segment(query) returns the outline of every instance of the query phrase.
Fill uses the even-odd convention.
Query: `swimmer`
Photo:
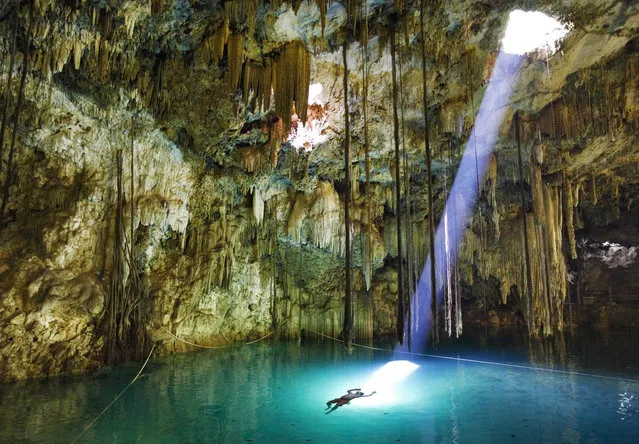
[[[351,400],[358,398],[365,397],[369,397],[376,393],[375,391],[367,395],[362,392],[360,388],[355,388],[347,390],[347,394],[340,397],[341,398],[336,398],[327,402],[327,409],[331,409],[327,412],[327,414],[332,412],[338,408],[344,405],[349,404]],[[335,404],[336,405],[331,408],[331,404]]]

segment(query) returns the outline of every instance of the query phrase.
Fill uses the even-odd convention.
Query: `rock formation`
[[[162,353],[191,349],[174,337],[207,346],[259,338],[274,330],[281,339],[320,333],[338,337],[344,324],[345,226],[344,112],[350,116],[351,182],[350,214],[355,338],[394,336],[399,287],[412,291],[429,254],[429,215],[438,221],[489,80],[501,74],[493,69],[510,10],[523,7],[543,11],[573,26],[556,53],[530,52],[523,63],[473,215],[469,220],[458,258],[458,303],[468,321],[527,324],[532,335],[551,335],[575,324],[631,322],[639,281],[636,220],[639,180],[639,8],[632,2],[575,0],[565,1],[427,1],[430,13],[424,19],[432,175],[426,174],[419,2],[291,2],[176,0],[6,0],[0,7],[0,110],[2,114],[0,165],[0,381],[82,371],[143,355],[156,340]],[[397,178],[393,137],[392,69],[389,28],[395,31],[400,145],[403,158]],[[321,143],[305,140],[298,149],[290,138],[305,126],[314,126]],[[522,205],[526,217],[531,293],[527,290]],[[348,96],[344,95],[342,44],[348,40]],[[520,132],[523,180],[519,178],[515,130]],[[309,88],[316,83],[324,88],[314,103],[308,103]],[[397,281],[398,264],[404,265],[404,284]],[[426,191],[429,182],[434,187],[432,209]],[[402,222],[398,244],[397,216]]]

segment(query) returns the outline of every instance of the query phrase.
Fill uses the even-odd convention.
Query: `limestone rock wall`
[[[346,12],[341,4],[304,3],[296,10],[280,3],[255,9],[251,0],[219,3],[123,0],[110,3],[53,1],[21,2],[17,17],[12,4],[0,5],[0,109],[5,120],[0,185],[9,182],[7,205],[0,219],[0,380],[83,371],[102,365],[107,304],[113,288],[116,218],[121,217],[126,262],[118,279],[128,289],[137,270],[145,292],[138,305],[144,316],[143,333],[164,352],[189,350],[188,342],[209,346],[260,338],[273,331],[285,339],[318,333],[337,337],[343,326],[344,262],[344,206],[343,115],[350,113],[352,133],[352,225],[356,337],[392,336],[396,323],[397,263],[403,259],[413,280],[419,276],[428,253],[428,213],[439,218],[493,68],[507,14],[521,2],[505,1],[490,5],[467,0],[442,3],[427,21],[427,82],[434,163],[432,178],[426,177],[423,145],[422,84],[418,14],[411,2],[398,52],[403,151],[400,203],[395,200],[390,53],[387,45],[391,2],[369,2],[371,35],[368,47],[370,186],[366,187],[362,72],[365,59],[362,44],[352,41],[348,54],[350,93],[343,97],[341,41]],[[573,22],[574,28],[550,61],[531,55],[526,59],[459,256],[465,316],[485,321],[489,311],[506,310],[521,324],[528,322],[520,190],[524,186],[531,257],[533,331],[548,334],[566,327],[565,301],[580,301],[580,287],[567,278],[584,272],[582,242],[593,226],[605,231],[637,206],[638,184],[637,42],[639,10],[628,2],[536,1],[524,3]],[[300,150],[288,142],[288,124],[298,129],[306,111],[311,118],[321,116],[323,142]],[[515,110],[520,116],[525,177],[520,182],[512,121]],[[317,103],[304,110],[306,82],[324,87]],[[403,219],[403,258],[398,258],[396,214]],[[21,109],[17,108],[22,67],[29,53]],[[433,179],[435,204],[429,209],[425,188]]]

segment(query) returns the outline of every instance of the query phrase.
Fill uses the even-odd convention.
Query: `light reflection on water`
[[[260,344],[227,350],[216,350],[151,360],[145,371],[146,376],[132,387],[81,439],[86,442],[342,442],[574,442],[637,442],[639,438],[639,416],[636,403],[639,383],[514,368],[425,358],[411,359],[419,368],[394,386],[395,403],[386,405],[357,399],[325,416],[326,401],[343,394],[347,389],[363,386],[391,357],[391,353],[356,350],[349,355],[339,345],[307,341],[300,346],[296,343]],[[140,363],[121,368],[105,370],[94,375],[25,382],[0,386],[0,442],[30,441],[41,442],[71,441],[137,373]],[[507,362],[541,364],[533,360],[540,354],[529,352],[539,347],[516,342],[504,348],[487,336],[483,347],[443,344],[439,352]],[[591,370],[590,364],[576,361],[574,343],[567,339],[563,355],[573,357],[565,362],[553,361],[554,367],[564,369],[568,365],[583,371]],[[618,374],[614,362],[605,374]],[[557,352],[548,355],[541,354],[544,363]],[[622,366],[637,365],[627,361]]]
[[[618,410],[617,408],[617,413],[620,415],[622,420],[632,417],[633,413],[637,413],[635,409],[633,409],[632,402],[635,397],[635,395],[626,391],[623,393],[619,394],[620,398],[620,404]]]

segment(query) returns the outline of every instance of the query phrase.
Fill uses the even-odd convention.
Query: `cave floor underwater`
[[[545,343],[528,341],[521,332],[498,333],[481,328],[466,330],[462,341],[445,340],[433,354],[467,359],[463,360],[404,355],[358,347],[348,354],[340,343],[307,338],[299,342],[262,342],[238,347],[151,358],[140,377],[91,427],[83,431],[138,373],[141,362],[105,369],[89,375],[59,377],[0,385],[0,442],[201,442],[602,442],[638,442],[639,431],[639,357],[633,348],[638,332],[630,330],[606,333],[586,332]],[[402,380],[375,379],[376,372],[392,359],[410,360],[420,367]],[[369,398],[356,399],[327,416],[326,402],[355,387],[378,392]]]

